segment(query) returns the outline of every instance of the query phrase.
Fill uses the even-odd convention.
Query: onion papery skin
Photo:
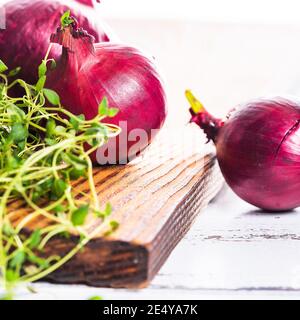
[[[300,102],[295,100],[279,97],[271,99],[259,99],[240,106],[230,114],[227,120],[220,125],[214,138],[217,151],[217,157],[222,173],[227,183],[237,195],[249,203],[267,211],[287,211],[300,206]]]
[[[108,105],[119,109],[119,113],[113,118],[106,118],[104,122],[119,125],[122,129],[122,133],[118,138],[110,140],[105,148],[110,151],[106,162],[106,156],[103,148],[91,155],[94,164],[125,164],[130,161],[149,145],[164,123],[166,116],[166,97],[161,79],[153,63],[152,59],[148,58],[135,48],[111,43],[94,43],[94,39],[81,30],[65,30],[64,33],[75,34],[70,37],[62,34],[58,28],[57,34],[52,36],[52,41],[61,43],[63,47],[61,56],[57,63],[57,68],[49,73],[46,86],[57,91],[60,96],[63,106],[75,114],[84,114],[87,119],[92,119],[98,112],[98,106],[104,97],[108,98]],[[136,130],[143,132],[145,139],[140,140],[129,137]],[[134,146],[138,146],[137,151]]]
[[[60,23],[60,19],[64,12],[71,8],[73,15],[84,28],[99,41],[108,41],[109,38],[104,31],[99,18],[97,18],[95,9],[90,6],[94,3],[90,0],[85,1],[86,5],[82,4],[83,0],[78,1],[72,0],[15,0],[4,4],[6,17],[6,30],[0,30],[0,59],[3,60],[10,69],[20,66],[22,69],[18,76],[29,83],[34,83],[38,80],[37,69],[44,57],[49,46],[50,37]],[[57,59],[61,53],[61,49],[59,45],[54,45],[49,58]]]

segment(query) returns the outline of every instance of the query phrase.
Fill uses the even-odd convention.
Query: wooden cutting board
[[[96,237],[79,253],[69,262],[48,277],[49,281],[58,283],[71,284],[79,283],[93,286],[138,288],[146,286],[157,273],[175,247],[188,231],[197,215],[213,198],[221,188],[223,181],[215,157],[213,145],[205,145],[205,138],[196,128],[188,127],[181,130],[165,130],[160,133],[156,140],[145,153],[126,166],[115,166],[96,168],[94,172],[94,177],[100,199],[105,203],[109,201],[113,207],[113,218],[120,223],[120,228],[109,237]],[[47,246],[47,254],[66,254],[79,240],[75,237],[68,239],[55,237]],[[76,185],[77,194],[88,191],[88,184],[84,182]],[[38,228],[42,221],[35,221],[30,225],[30,229]]]

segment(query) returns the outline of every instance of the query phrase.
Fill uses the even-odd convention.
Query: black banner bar
[[[55,319],[86,319],[90,320],[97,319],[165,319],[170,316],[172,319],[209,319],[217,316],[222,317],[235,318],[240,319],[246,316],[254,319],[264,317],[269,318],[272,314],[286,318],[289,312],[293,311],[297,312],[299,308],[299,301],[34,301],[0,301],[0,311],[3,316],[8,312],[9,317],[14,319],[18,316],[25,317],[28,315],[32,319],[40,319],[44,317]]]

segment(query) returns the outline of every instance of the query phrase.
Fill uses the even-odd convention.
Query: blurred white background
[[[101,4],[97,6],[98,16],[108,23],[121,42],[138,47],[154,57],[165,81],[169,104],[168,124],[176,126],[189,120],[188,107],[184,97],[185,88],[191,88],[209,109],[218,116],[223,116],[235,105],[252,98],[269,95],[300,95],[300,0],[294,0],[150,0],[101,0]],[[8,0],[0,0],[2,3]]]
[[[300,23],[299,15],[300,9],[300,2],[296,0],[225,0],[153,0],[149,1],[141,0],[101,0],[103,15],[115,18],[138,18],[142,19],[149,18],[178,19],[194,19],[204,21],[213,21],[218,22],[222,21],[237,22],[261,22]]]
[[[273,95],[300,94],[300,2],[295,0],[225,0],[162,0],[143,1],[137,0],[103,0],[98,8],[100,14],[110,25],[118,35],[122,41],[139,47],[154,55],[166,83],[169,102],[169,124],[177,125],[188,120],[187,106],[184,96],[184,89],[191,88],[211,111],[219,116],[224,116],[228,110],[237,104],[256,97]]]

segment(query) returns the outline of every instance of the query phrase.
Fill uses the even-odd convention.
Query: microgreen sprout
[[[67,11],[62,15],[61,20],[61,27],[63,28],[67,27],[73,23],[74,21],[75,20],[71,17],[71,13],[69,9],[68,11]]]
[[[110,108],[105,97],[99,107],[99,113],[93,120],[86,120],[83,115],[75,115],[64,109],[56,92],[45,87],[47,78],[48,64],[55,68],[55,62],[48,58],[51,46],[38,69],[39,79],[35,85],[31,85],[20,79],[10,81],[10,77],[16,75],[20,69],[9,72],[5,64],[0,59],[0,253],[0,284],[5,290],[5,297],[11,297],[11,292],[16,284],[32,282],[43,278],[63,265],[79,251],[95,236],[108,234],[117,228],[118,223],[109,219],[113,207],[108,203],[103,210],[94,184],[92,163],[88,155],[120,133],[120,128],[114,125],[103,123],[104,118],[114,116],[118,110],[114,108]],[[45,249],[53,237],[60,236],[67,237],[71,234],[79,235],[78,242],[72,250],[63,256],[46,256]],[[86,180],[89,184],[90,193],[84,197],[77,198],[73,180]],[[16,97],[10,93],[17,87],[24,89],[23,95]],[[31,228],[33,221],[48,221],[36,229]],[[70,15],[66,13],[62,18],[62,24],[71,23]],[[18,215],[17,208],[25,209],[27,214]],[[98,228],[90,228],[95,224],[95,220],[99,220]],[[90,144],[90,149],[85,148]]]
[[[104,299],[100,296],[93,296],[89,298],[88,299],[88,300],[93,301],[99,301]]]

